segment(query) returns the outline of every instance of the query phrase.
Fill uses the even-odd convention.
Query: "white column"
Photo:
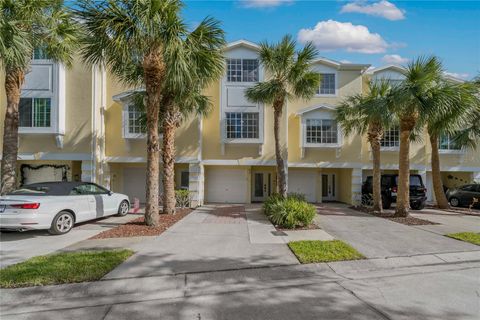
[[[351,179],[351,204],[354,205],[360,205],[361,203],[361,197],[362,177],[362,169],[354,168],[353,170],[352,168]]]
[[[189,168],[189,189],[191,196],[191,207],[197,207],[203,205],[204,201],[204,166],[199,163],[190,163]]]
[[[94,182],[94,170],[93,161],[86,160],[88,161],[82,161],[81,166],[81,181],[86,182]]]
[[[480,183],[480,171],[477,171],[472,173],[472,178],[473,182],[478,183]]]

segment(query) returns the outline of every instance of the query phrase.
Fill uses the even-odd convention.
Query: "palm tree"
[[[267,76],[267,80],[259,83],[252,87],[246,90],[246,97],[253,102],[258,103],[272,104],[274,115],[274,128],[275,150],[277,169],[277,191],[281,196],[286,197],[287,193],[287,167],[288,155],[287,150],[282,150],[280,143],[280,119],[285,103],[289,100],[297,98],[301,98],[307,100],[314,96],[320,84],[320,75],[310,70],[310,66],[317,55],[317,51],[312,43],[307,43],[303,49],[297,51],[295,42],[290,35],[286,35],[280,42],[273,44],[265,42],[261,43],[259,53],[260,61],[264,68]]]
[[[194,113],[201,116],[209,111],[211,104],[208,98],[202,94],[203,89],[221,76],[223,72],[224,60],[222,50],[225,43],[223,31],[220,27],[219,22],[211,18],[206,18],[193,31],[188,34],[184,28],[177,30],[177,45],[175,50],[170,50],[165,56],[167,68],[161,106],[163,137],[162,157],[163,163],[163,213],[170,214],[175,212],[174,168],[175,160],[175,132],[185,118]]]
[[[185,27],[179,16],[182,5],[178,0],[153,1],[149,0],[81,0],[78,6],[77,13],[85,29],[82,52],[84,59],[91,64],[105,64],[111,73],[115,75],[123,82],[128,85],[145,87],[146,124],[147,130],[147,173],[145,223],[150,226],[158,225],[159,203],[160,141],[158,126],[160,119],[160,108],[167,67],[165,60],[166,53],[178,46],[178,30]]]
[[[7,99],[4,126],[3,144],[1,168],[1,194],[5,194],[16,187],[16,164],[18,152],[19,105],[21,89],[30,66],[34,50],[39,49],[43,50],[49,58],[56,62],[60,62],[70,67],[72,60],[72,54],[77,42],[77,27],[72,18],[70,11],[64,7],[62,1],[54,0],[2,0],[0,4],[0,63],[5,73],[5,88]]]
[[[435,112],[434,108],[430,108],[425,102],[431,93],[433,88],[442,81],[443,71],[441,62],[435,56],[430,57],[419,57],[408,64],[405,74],[405,79],[400,86],[393,98],[396,101],[395,106],[395,112],[399,120],[400,134],[399,165],[398,190],[395,217],[406,217],[409,213],[409,188],[410,166],[409,156],[411,138],[414,132],[424,127],[427,118]]]
[[[380,143],[385,130],[392,126],[396,119],[392,110],[392,105],[393,101],[390,94],[393,85],[386,81],[377,82],[371,81],[368,86],[368,95],[358,94],[348,97],[336,110],[336,120],[342,127],[345,134],[348,135],[355,133],[361,135],[367,134],[367,139],[370,144],[372,152],[373,172],[373,210],[377,212],[382,212],[381,181],[381,171],[380,166],[381,162],[380,155]]]
[[[440,136],[445,135],[452,137],[452,142],[459,147],[474,147],[479,136],[478,127],[478,99],[476,96],[478,90],[475,85],[471,83],[453,84],[443,81],[431,89],[431,93],[423,102],[435,112],[429,112],[430,116],[426,120],[430,143],[432,148],[431,153],[431,160],[433,187],[438,207],[442,209],[448,208],[448,201],[445,195],[443,188],[440,171],[439,140]]]

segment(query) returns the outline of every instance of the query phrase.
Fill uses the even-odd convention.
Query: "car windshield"
[[[12,191],[14,192],[8,193],[11,195],[44,195],[48,193],[49,192],[49,188],[44,186],[29,186],[31,187],[26,186],[19,189]]]
[[[416,186],[420,187],[422,186],[422,182],[420,176],[415,175],[411,175],[410,178],[410,183],[409,181],[410,186]],[[396,185],[398,185],[398,176],[396,176],[395,179]]]

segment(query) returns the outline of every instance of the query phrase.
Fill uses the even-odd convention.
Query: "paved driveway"
[[[20,262],[35,256],[47,254],[51,253],[91,237],[103,231],[114,227],[125,222],[138,217],[139,216],[130,214],[123,217],[112,217],[82,224],[74,227],[70,232],[64,235],[59,235],[55,236],[51,235],[46,231],[7,232],[0,232],[0,268]]]
[[[273,227],[260,212],[260,205],[208,205],[197,209],[158,237],[140,243],[131,247],[137,253],[124,263],[107,275],[106,278],[120,278],[185,273],[205,271],[237,269],[253,267],[298,264],[298,261],[281,239],[270,241],[271,236],[261,237],[256,235],[269,233]]]
[[[408,226],[385,219],[376,217],[350,209],[344,204],[331,203],[319,205],[320,214],[316,217],[316,221],[325,231],[337,238],[348,242],[368,258],[381,258],[436,253],[441,253],[467,251],[479,251],[480,247],[475,245],[452,239],[428,230],[424,230],[426,226],[418,227]],[[478,217],[471,217],[478,221]]]

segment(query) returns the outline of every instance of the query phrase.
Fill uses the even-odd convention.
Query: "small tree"
[[[317,51],[311,42],[306,44],[304,48],[298,51],[295,49],[296,43],[289,34],[278,43],[274,44],[270,44],[266,42],[261,43],[259,53],[261,65],[264,67],[267,79],[246,90],[246,97],[251,101],[257,103],[271,104],[274,112],[274,131],[277,180],[278,193],[283,197],[287,197],[287,167],[288,155],[287,150],[283,150],[280,143],[280,120],[285,103],[289,100],[298,98],[309,99],[313,97],[318,89],[320,82],[320,75],[310,70],[310,66],[317,55]]]
[[[392,108],[394,101],[391,97],[390,93],[392,89],[392,85],[386,81],[380,82],[369,82],[367,95],[358,94],[348,97],[336,110],[336,119],[341,126],[346,135],[354,133],[361,135],[367,134],[367,139],[370,145],[372,152],[373,174],[373,211],[382,212],[381,181],[381,174],[380,143],[385,130],[391,127],[396,121]]]
[[[5,73],[5,88],[7,99],[4,123],[3,144],[1,168],[1,188],[0,193],[4,194],[13,190],[16,186],[16,165],[18,154],[19,107],[21,88],[24,82],[26,73],[28,73],[35,48],[42,51],[52,60],[70,66],[72,61],[72,55],[77,43],[77,27],[73,21],[71,12],[63,5],[63,1],[53,0],[1,0],[0,5],[0,63]]]

